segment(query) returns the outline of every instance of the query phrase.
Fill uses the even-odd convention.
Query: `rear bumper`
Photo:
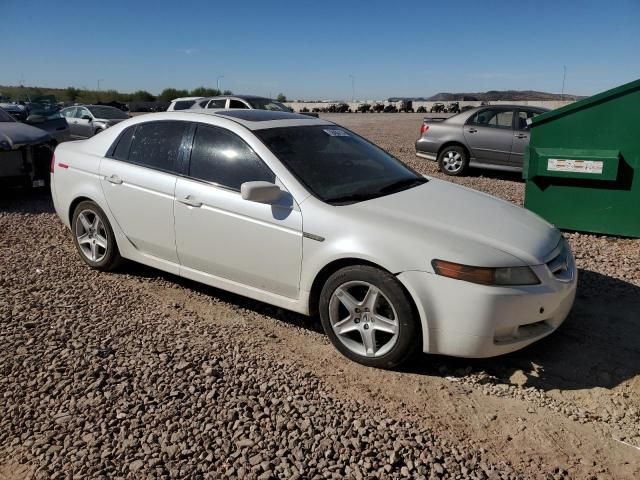
[[[425,136],[418,139],[415,144],[416,154],[419,157],[424,158],[435,161],[437,158],[437,154],[440,143],[436,143],[429,140],[428,135]]]
[[[573,263],[573,274],[570,281],[557,281],[545,265],[532,267],[543,283],[535,286],[506,288],[480,285],[448,278],[425,272],[414,271],[401,273],[398,278],[409,290],[416,302],[422,317],[423,352],[471,358],[480,358],[496,356],[519,350],[552,333],[564,322],[574,304],[577,282],[577,272]]]

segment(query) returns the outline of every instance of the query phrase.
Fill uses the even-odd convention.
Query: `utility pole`
[[[219,75],[216,79],[217,90],[220,91],[220,79],[225,77],[223,76],[225,75]]]
[[[351,80],[352,92],[351,102],[353,103],[355,98],[355,81],[354,76],[350,74],[349,76]]]
[[[564,101],[564,91],[565,87],[566,71],[566,66],[567,65],[563,66],[563,77],[562,84],[561,97],[561,101]]]

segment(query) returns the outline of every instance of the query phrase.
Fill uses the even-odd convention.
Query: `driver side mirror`
[[[92,117],[88,115],[84,115],[80,118],[82,119],[90,121],[92,120]]]
[[[241,185],[241,195],[244,200],[268,204],[274,204],[282,197],[283,191],[275,184],[264,181],[249,181],[251,182],[246,182]]]

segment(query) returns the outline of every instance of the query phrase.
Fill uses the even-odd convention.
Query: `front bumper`
[[[574,302],[577,284],[577,271],[572,256],[570,261],[571,279],[558,280],[545,264],[532,267],[542,283],[534,286],[510,287],[485,286],[449,278],[426,272],[410,271],[399,274],[398,278],[411,293],[421,314],[424,352],[471,358],[491,357],[516,351],[554,332],[566,319]]]

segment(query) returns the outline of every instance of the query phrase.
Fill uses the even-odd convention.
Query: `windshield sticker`
[[[336,137],[346,137],[350,136],[347,132],[339,129],[324,129],[324,130],[328,135]]]

